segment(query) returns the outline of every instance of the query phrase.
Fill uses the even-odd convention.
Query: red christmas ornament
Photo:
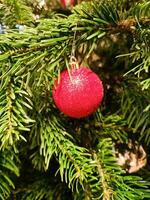
[[[56,105],[60,111],[69,116],[75,118],[80,118],[88,116],[94,112],[95,112],[101,103],[104,95],[102,82],[98,76],[94,72],[89,69],[85,67],[80,67],[79,69],[73,68],[70,72],[71,76],[69,76],[69,74],[67,70],[63,71],[60,76],[60,81],[56,80],[55,84],[53,88],[53,98]]]
[[[76,2],[76,0],[60,0],[61,4],[64,8],[71,7],[75,6]]]

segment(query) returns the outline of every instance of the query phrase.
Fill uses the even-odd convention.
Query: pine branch
[[[119,115],[119,113],[110,114],[103,116],[99,109],[95,114],[94,117],[94,127],[91,129],[96,133],[92,133],[94,134],[105,137],[109,137],[113,139],[114,141],[118,141],[122,143],[128,143],[128,131],[130,131],[131,130],[127,130],[127,123],[124,119],[122,115]]]
[[[0,137],[1,141],[0,146],[1,149],[8,148],[9,145],[13,146],[15,150],[16,148],[16,142],[21,139],[25,140],[24,136],[20,133],[23,131],[29,131],[30,129],[31,123],[35,122],[30,118],[28,117],[27,113],[27,109],[32,109],[32,102],[31,102],[29,94],[23,89],[23,85],[21,88],[21,83],[13,83],[10,79],[8,83],[0,92],[0,118],[1,116],[0,125]]]
[[[148,78],[142,81],[141,82],[142,90],[148,90],[150,87],[150,78]]]
[[[132,8],[131,7],[131,11],[129,12],[133,13],[131,14],[137,17],[139,19],[143,17],[145,17],[149,18],[150,16],[150,2],[148,1],[144,1],[146,2],[139,3]]]
[[[128,54],[128,57],[129,55],[132,59],[131,63],[132,62],[138,63],[138,65],[137,65],[130,70],[125,74],[125,76],[133,72],[135,72],[133,73],[139,77],[140,77],[143,72],[148,73],[149,73],[149,63],[150,65],[149,56],[149,50],[144,49],[139,49],[141,50],[137,50]],[[140,46],[138,47],[140,48]]]
[[[102,165],[98,159],[97,155],[95,154],[97,153],[93,153],[93,159],[95,160],[99,176],[100,178],[101,176],[101,184],[103,192],[102,193],[102,200],[107,200],[111,198],[112,192],[112,191],[107,182],[108,181],[105,174],[106,174],[103,168],[102,169]]]
[[[19,169],[16,164],[16,158],[17,156],[10,150],[6,150],[4,151],[0,151],[0,199],[2,200],[6,200],[9,196],[11,192],[11,190],[15,188],[15,186],[11,176],[13,174],[17,176],[19,176]],[[17,161],[18,163],[18,158]]]
[[[97,5],[93,4],[88,7],[89,8],[82,6],[75,9],[75,13],[66,19],[62,18],[52,19],[46,20],[42,20],[40,24],[37,28],[30,29],[21,34],[18,34],[14,32],[6,35],[1,36],[1,40],[0,44],[2,52],[0,58],[2,61],[11,58],[17,64],[13,66],[11,70],[9,68],[9,73],[15,70],[14,67],[18,67],[15,69],[24,72],[21,65],[27,65],[29,66],[34,63],[35,58],[36,60],[36,67],[41,58],[43,61],[47,60],[46,64],[52,65],[54,67],[62,65],[64,60],[70,56],[74,31],[77,31],[76,46],[81,46],[82,42],[87,44],[86,52],[85,56],[91,53],[97,42],[102,38],[107,37],[114,31],[119,32],[123,30],[128,32],[128,25],[126,28],[125,23],[119,21],[119,17],[117,12],[110,5],[104,4],[98,4],[99,12],[97,9]],[[43,63],[41,67],[45,65]],[[95,45],[91,45],[91,43]],[[4,75],[8,75],[7,73]],[[56,47],[55,49],[54,44]]]
[[[78,8],[75,8],[75,14],[73,14],[66,19],[58,17],[56,20],[52,19],[46,20],[42,20],[38,27],[33,29],[28,29],[23,33],[17,33],[13,32],[6,35],[1,35],[0,44],[2,53],[0,59],[2,62],[7,59],[12,61],[17,64],[12,66],[10,70],[4,74],[6,76],[13,72],[19,71],[21,74],[25,73],[25,66],[27,66],[26,71],[32,70],[29,67],[34,64],[35,68],[33,67],[32,69],[44,68],[44,65],[51,65],[53,69],[58,66],[64,66],[64,60],[68,60],[71,51],[74,31],[77,31],[76,38],[76,46],[80,48],[83,43],[87,44],[86,51],[84,57],[89,56],[97,45],[96,44],[100,39],[109,37],[109,35],[115,31],[119,33],[121,31],[127,32],[132,31],[131,26],[135,27],[138,22],[131,23],[120,21],[118,14],[109,4],[98,4],[99,12],[97,9],[97,5],[94,4],[87,7],[82,6]],[[133,59],[134,63],[137,59],[143,57],[143,60],[139,67],[140,67],[139,72],[143,70],[148,71],[149,58],[148,60],[149,51],[145,55],[145,51],[141,52],[138,51]],[[142,27],[141,34],[146,36],[145,40],[148,40],[147,33],[148,35],[148,29],[146,33]],[[136,40],[141,39],[139,38],[144,36],[136,35]],[[133,46],[133,51],[135,51],[136,46]],[[130,70],[134,72],[134,68]],[[136,29],[138,34],[139,29]]]
[[[71,50],[74,31],[78,30],[79,34],[77,39],[78,43],[85,42],[86,40],[90,40],[96,37],[98,39],[102,38],[105,34],[105,25],[109,26],[109,24],[114,23],[118,20],[117,15],[111,7],[105,6],[100,5],[100,9],[101,9],[104,16],[99,16],[97,13],[94,17],[95,9],[91,15],[82,15],[82,13],[73,15],[66,19],[62,18],[57,18],[57,20],[51,19],[53,20],[45,20],[35,29],[31,29],[32,32],[27,31],[26,33],[22,34],[18,34],[12,33],[14,34],[3,35],[1,39],[1,48],[5,54],[1,55],[1,59],[5,59],[9,57],[13,57],[16,55],[20,54],[20,57],[23,56],[26,51],[35,52],[41,48],[41,51],[49,49],[53,45],[62,43],[68,45],[70,50]],[[83,10],[83,13],[88,13],[88,10]],[[108,20],[107,18],[107,13],[111,16]],[[82,22],[78,25],[77,29],[76,27],[77,22]],[[93,26],[93,20],[95,20],[95,26]],[[88,26],[90,29],[85,30]],[[96,8],[93,4],[93,8],[96,9]],[[105,9],[107,11],[105,14]],[[7,45],[5,44],[7,40]],[[61,51],[59,50],[57,54]],[[53,50],[52,54],[55,51]],[[107,26],[106,29],[107,31]]]
[[[133,132],[137,134],[140,133],[141,137],[141,140],[143,137],[145,141],[148,145],[150,141],[149,137],[150,133],[149,125],[150,125],[149,121],[150,117],[150,113],[148,111],[149,103],[150,105],[149,98],[149,91],[142,91],[138,83],[137,79],[134,79],[136,80],[131,82],[130,80],[127,81],[124,90],[124,94],[122,98],[122,104],[121,106],[122,112],[124,116],[127,121],[129,128],[132,128]]]
[[[147,196],[150,191],[148,189],[144,189],[145,187],[148,183],[147,182],[143,182],[141,178],[134,176],[125,175],[124,173],[116,163],[115,156],[114,158],[113,151],[113,145],[110,139],[106,138],[108,139],[101,139],[97,147],[97,152],[93,152],[93,158],[95,162],[97,168],[96,172],[97,172],[98,181],[96,185],[98,189],[98,187],[102,188],[102,192],[101,194],[99,190],[99,196],[95,197],[92,198],[95,199],[103,199],[101,200],[117,199],[128,200],[126,199],[135,200],[139,200],[143,199]],[[96,195],[98,194],[97,192]]]
[[[39,178],[41,179],[38,181],[33,182],[32,185],[30,185],[24,189],[20,189],[15,191],[16,196],[18,194],[19,194],[23,193],[21,199],[22,200],[42,200],[43,198],[46,199],[53,199],[54,193],[55,192],[54,188],[51,187],[50,182],[47,182],[49,181],[43,178]],[[47,186],[48,186],[48,188],[44,187]]]
[[[75,145],[75,144],[71,142],[71,137],[61,126],[57,120],[58,119],[53,116],[46,122],[41,122],[42,124],[41,123],[40,133],[34,133],[37,134],[35,135],[40,134],[40,138],[41,142],[40,147],[40,154],[44,157],[45,163],[45,170],[47,170],[49,166],[52,155],[56,155],[57,158],[60,165],[59,171],[61,176],[61,180],[66,182],[70,188],[78,190],[78,186],[81,185],[84,187],[83,185],[87,178],[86,178],[91,171],[89,168],[89,164],[91,160],[89,155],[87,151],[83,148]]]
[[[33,20],[33,16],[32,11],[26,4],[24,0],[2,0],[1,12],[3,13],[3,22],[7,24],[5,25],[9,25],[9,26],[14,28],[16,24],[31,24]]]
[[[140,187],[141,181],[138,177],[133,177],[124,176],[123,172],[117,164],[113,154],[113,147],[112,142],[108,139],[101,139],[101,141],[97,147],[97,152],[92,152],[93,160],[87,150],[83,148],[77,146],[69,140],[70,136],[65,131],[61,125],[61,122],[58,122],[58,117],[50,120],[42,125],[42,130],[40,127],[40,133],[36,132],[34,133],[37,137],[39,133],[41,140],[40,153],[45,159],[45,165],[50,164],[49,162],[51,158],[51,156],[55,154],[61,167],[59,169],[61,177],[61,180],[66,182],[73,190],[81,191],[80,185],[82,186],[83,194],[79,199],[84,199],[87,195],[89,199],[106,199],[117,198],[121,195],[121,199],[142,199],[144,191],[142,187]],[[130,182],[135,185],[130,188]],[[136,184],[139,188],[138,190],[132,188],[136,188]],[[78,198],[77,195],[74,197]],[[122,183],[122,179],[124,180]],[[145,185],[148,183],[144,183]],[[128,192],[124,192],[128,190]]]

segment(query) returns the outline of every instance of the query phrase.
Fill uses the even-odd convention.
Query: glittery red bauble
[[[75,6],[76,2],[76,0],[60,0],[61,4],[64,8]]]
[[[104,95],[102,82],[98,76],[92,71],[89,69],[85,67],[80,67],[79,69],[75,69],[75,68],[70,71],[71,77],[70,79],[70,77],[67,70],[63,71],[60,76],[60,81],[56,80],[55,84],[53,88],[53,98],[55,103],[59,110],[63,112],[65,114],[71,117],[78,118],[80,118],[88,116],[94,112],[95,112],[101,103]]]

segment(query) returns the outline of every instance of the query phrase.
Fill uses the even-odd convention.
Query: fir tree
[[[149,188],[150,180],[149,155],[150,133],[150,78],[149,74],[150,56],[150,2],[146,0],[136,1],[124,0],[86,1],[78,4],[72,9],[62,9],[60,2],[50,1],[45,1],[45,4],[39,5],[38,1],[26,0],[0,0],[1,25],[0,44],[0,200],[12,199],[17,200],[91,200],[133,200],[150,199],[150,192]],[[70,64],[70,58],[73,54],[79,63],[89,67],[100,76],[103,81],[105,96],[102,104],[98,110],[90,116],[82,119],[74,119],[66,116],[57,109],[52,98],[52,90],[55,80],[65,68],[69,70]]]

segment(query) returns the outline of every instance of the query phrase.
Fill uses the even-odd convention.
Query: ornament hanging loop
[[[69,64],[71,67],[72,68],[79,69],[79,65],[75,56],[76,44],[76,38],[77,28],[77,24],[76,22],[75,31],[73,37],[72,47],[71,52]]]
[[[72,70],[73,69],[79,69],[79,65],[76,58],[73,56],[71,56],[70,59],[69,64]]]

